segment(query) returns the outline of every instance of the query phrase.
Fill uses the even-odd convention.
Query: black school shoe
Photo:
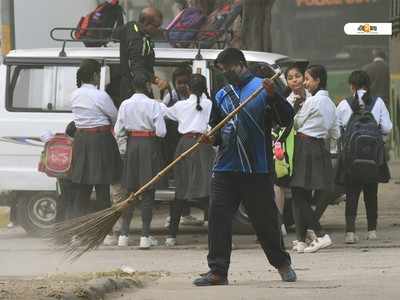
[[[218,274],[217,274],[210,271],[208,273],[200,274],[201,277],[198,278],[193,281],[193,284],[197,286],[213,286],[224,285],[228,285],[228,280],[226,276],[222,276]]]

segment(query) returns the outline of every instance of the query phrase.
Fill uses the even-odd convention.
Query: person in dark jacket
[[[383,50],[378,49],[374,49],[372,53],[373,55],[373,62],[370,63],[363,67],[363,69],[368,75],[370,79],[370,94],[373,96],[382,98],[387,106],[389,102],[390,88],[390,74],[388,64],[384,61],[386,60],[386,56]]]
[[[276,93],[273,82],[256,77],[249,71],[243,52],[235,48],[227,48],[218,55],[216,65],[220,68],[229,84],[225,85],[216,95],[212,110],[210,124],[213,128],[217,124],[230,112],[254,92],[257,88],[264,86],[264,90],[249,103],[245,107],[237,116],[225,125],[215,139],[215,144],[219,147],[211,179],[211,189],[208,227],[209,237],[209,252],[207,258],[210,270],[194,281],[195,286],[227,285],[232,245],[232,219],[242,200],[247,211],[263,250],[269,261],[279,272],[283,281],[293,282],[297,279],[296,274],[292,268],[290,256],[283,248],[282,238],[278,222],[278,212],[274,200],[272,166],[268,160],[267,152],[271,151],[267,144],[266,140],[271,141],[271,132],[265,131],[267,105],[273,102],[282,122],[288,125],[293,119],[293,109],[287,101]],[[204,142],[208,142],[204,136]]]
[[[168,84],[154,76],[154,65],[155,61],[154,44],[151,36],[156,34],[159,30],[163,19],[162,13],[157,9],[153,7],[147,7],[141,13],[138,22],[133,21],[129,22],[116,31],[115,35],[120,41],[120,54],[121,76],[121,90],[120,95],[122,101],[131,97],[134,93],[133,82],[137,80],[145,80],[150,77],[153,83],[164,87]]]

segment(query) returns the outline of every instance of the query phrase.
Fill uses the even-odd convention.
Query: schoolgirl
[[[120,131],[125,131],[128,136],[126,155],[123,168],[122,185],[128,192],[135,192],[146,183],[160,171],[162,166],[161,143],[159,138],[163,138],[166,134],[166,127],[160,102],[153,99],[149,98],[151,85],[149,80],[135,80],[135,89],[136,93],[130,98],[122,102],[118,114],[118,118],[115,128],[116,134],[120,135]],[[155,190],[160,185],[156,184],[147,191],[141,195],[142,234],[139,246],[140,249],[147,249],[158,244],[157,240],[150,235],[150,230],[153,213]],[[124,237],[125,242],[121,244],[128,244],[129,227],[133,214],[133,207],[126,214],[123,218],[120,235]]]
[[[73,202],[73,214],[76,218],[87,213],[87,209],[90,199],[91,193],[94,186],[96,191],[96,209],[100,210],[107,208],[111,205],[110,196],[110,184],[119,180],[122,166],[118,149],[115,139],[112,133],[112,125],[116,122],[117,111],[110,96],[105,92],[98,89],[100,78],[100,63],[95,60],[87,59],[82,61],[77,73],[77,85],[78,89],[73,92],[72,97],[72,110],[74,122],[77,129],[74,138],[71,171],[69,178],[76,186],[75,200]]]
[[[356,183],[347,171],[346,165],[340,164],[337,177],[338,183],[345,184],[346,194],[346,207],[345,211],[346,223],[346,229],[345,242],[350,244],[358,242],[358,238],[355,234],[355,223],[357,212],[358,203],[361,191],[363,192],[367,216],[368,230],[367,239],[372,240],[377,238],[376,234],[378,211],[377,195],[378,191],[378,182],[388,182],[390,178],[389,170],[385,160],[379,171],[377,182],[364,183]],[[370,79],[368,75],[365,71],[358,70],[351,73],[348,82],[352,92],[352,98],[348,100],[345,99],[341,101],[337,108],[337,117],[339,126],[345,131],[348,123],[353,113],[363,109],[370,111],[377,123],[383,136],[388,135],[393,128],[389,113],[383,100],[379,97],[372,97],[370,93]]]
[[[185,201],[190,200],[196,200],[203,201],[206,208],[209,200],[211,171],[215,156],[215,152],[211,144],[201,144],[198,150],[194,152],[187,158],[179,163],[175,169],[175,181],[176,187],[175,200],[170,207],[170,213],[171,219],[169,229],[169,236],[166,240],[165,244],[173,247],[176,243],[176,237]],[[187,100],[178,102],[173,106],[168,108],[164,106],[165,116],[170,119],[178,122],[178,131],[182,136],[177,147],[175,156],[177,157],[196,143],[198,138],[207,131],[212,107],[212,103],[208,96],[206,78],[199,74],[194,74],[189,82],[190,96]]]
[[[337,139],[339,135],[336,119],[336,109],[334,104],[330,98],[327,89],[327,73],[324,67],[319,65],[314,65],[308,67],[305,73],[305,79],[304,83],[305,87],[313,96],[307,98],[294,118],[294,128],[296,132],[293,165],[293,176],[290,184],[292,189],[293,201],[292,205],[294,218],[296,226],[296,233],[298,242],[295,249],[299,252],[310,253],[329,246],[333,243],[328,235],[323,233],[322,228],[311,207],[312,191],[321,191],[332,189],[333,177],[332,166],[329,152],[324,142],[331,137]],[[312,229],[315,233],[317,237],[308,245],[304,242],[306,241],[307,229]],[[296,101],[294,105],[296,107]]]
[[[294,138],[293,123],[292,125],[285,128],[280,128],[277,133],[277,141],[281,144],[285,154],[285,158],[279,160],[276,156],[275,159],[275,168],[276,172],[275,189],[276,204],[282,216],[284,215],[285,199],[285,189],[289,188],[291,177],[293,170]],[[300,109],[306,99],[312,95],[307,90],[304,86],[304,74],[305,68],[298,64],[294,64],[285,71],[285,76],[288,87],[291,92],[287,99],[288,102],[294,107],[296,103],[296,112]],[[287,170],[283,170],[279,172],[282,160],[287,166]],[[286,232],[284,225],[282,223],[282,233]]]
[[[172,75],[172,90],[171,87],[163,98],[163,103],[169,108],[179,101],[186,100],[190,95],[189,84],[192,74],[192,70],[190,66],[183,65],[175,69]],[[167,133],[166,137],[163,140],[163,151],[165,160],[169,162],[173,160],[178,143],[180,139],[180,135],[178,131],[178,124],[175,120],[166,119]],[[182,213],[181,224],[183,225],[202,226],[204,222],[191,215],[191,211],[189,203],[186,202]],[[169,228],[170,222],[170,216],[168,216],[165,223],[165,227]]]

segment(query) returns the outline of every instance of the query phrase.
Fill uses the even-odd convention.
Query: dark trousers
[[[149,190],[141,195],[141,207],[142,229],[142,235],[147,237],[150,235],[150,231],[153,214],[154,203],[155,199],[155,190]],[[132,205],[124,214],[122,217],[122,221],[120,234],[128,236],[129,232],[129,228],[133,217],[134,208]]]
[[[305,241],[307,229],[311,229],[315,232],[317,236],[323,236],[322,228],[316,215],[313,209],[311,208],[312,190],[306,190],[302,188],[292,188],[292,196],[293,200],[292,203],[293,215],[296,227],[296,232],[297,240],[303,242]]]
[[[72,206],[72,213],[74,218],[83,216],[90,213],[108,208],[111,206],[110,191],[110,185],[106,184],[94,185],[80,184],[76,184],[76,190],[74,200]],[[90,203],[90,197],[94,186],[96,193],[96,200],[93,207]]]
[[[363,191],[364,199],[366,210],[368,227],[368,231],[376,230],[377,225],[377,221],[378,213],[377,215],[378,206],[377,199],[378,187],[378,183],[373,183],[369,184],[354,186],[350,186],[346,187],[346,207],[345,211],[346,221],[346,232],[355,232],[355,222],[357,214],[358,203],[361,191]]]
[[[230,262],[232,239],[232,223],[233,217],[242,201],[257,235],[259,241],[269,261],[276,269],[291,264],[290,255],[284,250],[283,241],[278,223],[278,210],[275,203],[273,185],[271,176],[263,174],[246,175],[241,173],[228,173],[216,172],[212,174],[211,187],[211,191],[208,226],[209,242],[208,264],[211,272],[219,274],[223,276],[227,276]]]
[[[58,179],[59,188],[61,192],[59,202],[57,203],[56,218],[56,223],[60,222],[74,218],[74,209],[73,204],[75,200],[75,195],[77,191],[77,185],[68,179],[66,178]]]
[[[170,237],[175,238],[178,232],[179,228],[180,219],[184,214],[185,208],[189,207],[190,208],[189,204],[187,200],[179,199],[175,199],[174,201],[170,202],[170,220],[169,233]],[[202,204],[204,211],[206,212],[208,211],[209,199],[208,197],[200,199],[195,200]]]

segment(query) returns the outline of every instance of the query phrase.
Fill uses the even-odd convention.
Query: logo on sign
[[[347,23],[344,27],[344,32],[348,35],[392,35],[392,23]]]

